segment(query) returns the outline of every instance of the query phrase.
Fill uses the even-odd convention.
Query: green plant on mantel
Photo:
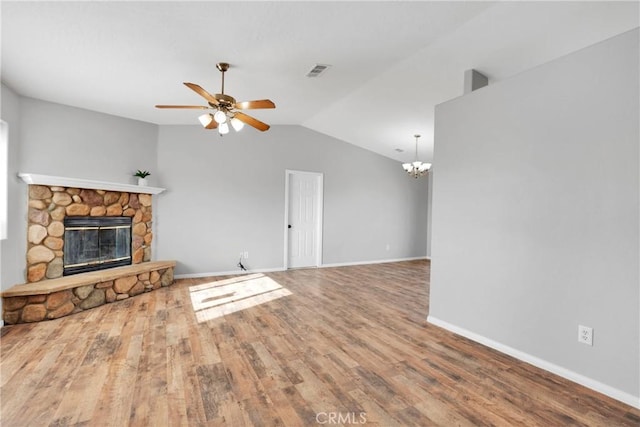
[[[141,178],[145,178],[150,175],[151,175],[151,173],[147,171],[137,170],[135,174],[133,176],[139,177]]]

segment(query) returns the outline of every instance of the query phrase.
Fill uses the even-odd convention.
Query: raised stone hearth
[[[51,320],[117,301],[173,284],[173,274],[176,261],[154,261],[135,265],[72,275],[60,278],[13,286],[2,293],[3,303],[3,320],[6,325]]]

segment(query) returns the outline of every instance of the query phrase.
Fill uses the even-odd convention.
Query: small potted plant
[[[151,172],[141,170],[137,170],[137,172],[133,175],[137,177],[138,177],[138,185],[141,186],[147,186],[147,181],[146,177],[152,174],[149,173]]]

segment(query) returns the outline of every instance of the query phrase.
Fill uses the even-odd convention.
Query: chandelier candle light
[[[405,171],[411,176],[415,178],[426,175],[431,167],[431,163],[424,163],[418,160],[418,139],[421,135],[417,134],[413,136],[416,138],[415,149],[415,158],[414,162],[409,163],[405,163],[402,165]]]

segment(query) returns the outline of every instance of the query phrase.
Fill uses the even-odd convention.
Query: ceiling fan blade
[[[217,106],[219,104],[217,99],[201,87],[199,85],[187,82],[184,82],[184,86],[185,85],[203,97],[209,102]]]
[[[267,131],[270,127],[269,125],[254,118],[241,112],[236,112],[234,116],[236,118],[244,123],[249,125],[261,131]]]
[[[218,123],[214,120],[212,120],[208,125],[204,126],[206,130],[207,129],[216,129],[218,127]]]
[[[263,100],[259,100],[247,101],[239,102],[235,104],[235,108],[240,109],[259,109],[276,108],[275,104],[269,99],[265,99]]]
[[[203,106],[199,106],[179,105],[157,105],[154,107],[159,108],[164,108],[183,109],[208,109],[211,107]]]

